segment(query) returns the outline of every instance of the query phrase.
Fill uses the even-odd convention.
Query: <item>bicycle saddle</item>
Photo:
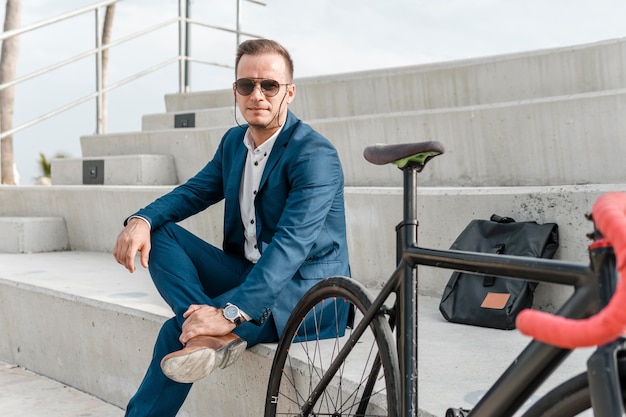
[[[366,160],[374,164],[381,165],[392,163],[402,169],[409,165],[416,166],[420,172],[427,162],[434,157],[444,153],[444,147],[440,142],[434,141],[399,144],[378,144],[367,146],[364,150],[364,156]]]

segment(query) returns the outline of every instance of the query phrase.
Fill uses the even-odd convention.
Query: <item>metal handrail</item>
[[[100,2],[93,5],[78,9],[74,11],[63,14],[56,17],[44,20],[24,27],[3,32],[0,36],[0,42],[8,38],[12,37],[44,27],[89,12],[95,9],[105,7],[114,3],[116,3],[121,0],[106,0],[101,2]]]
[[[23,27],[4,32],[0,36],[0,41],[61,22],[71,18],[92,12],[95,14],[96,47],[13,80],[0,84],[0,90],[2,90],[63,67],[90,56],[96,56],[96,91],[75,100],[9,130],[0,133],[0,139],[7,137],[95,98],[96,102],[96,133],[101,134],[105,130],[102,122],[103,104],[103,94],[174,63],[179,62],[179,93],[189,92],[188,64],[192,62],[221,67],[232,68],[232,66],[189,57],[189,25],[196,25],[208,28],[237,34],[237,44],[240,36],[259,37],[256,35],[240,31],[239,17],[237,12],[237,26],[235,30],[205,23],[198,20],[189,18],[189,0],[179,0],[178,16],[164,21],[121,38],[107,44],[102,44],[101,21],[102,8],[122,0],[105,0],[95,4]],[[178,37],[179,54],[155,65],[140,71],[126,78],[106,86],[102,82],[102,52],[106,50],[156,31],[175,23],[179,24]],[[267,5],[261,0],[242,0],[260,5]],[[241,0],[237,0],[237,11],[239,11]]]
[[[245,36],[250,36],[255,37],[255,35],[251,34],[235,29],[231,29],[224,27],[210,24],[202,22],[198,20],[188,18],[185,20],[189,23],[208,28],[213,29],[221,30],[222,31]]]

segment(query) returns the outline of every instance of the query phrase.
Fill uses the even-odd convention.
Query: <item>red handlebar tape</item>
[[[608,343],[618,338],[626,328],[626,193],[613,192],[603,195],[593,204],[592,215],[596,226],[613,247],[617,262],[617,268],[621,277],[617,285],[616,290],[608,305],[595,315],[585,319],[579,320],[566,318],[535,310],[527,309],[521,312],[517,317],[516,326],[520,332],[542,342],[563,348],[570,349],[600,345]]]

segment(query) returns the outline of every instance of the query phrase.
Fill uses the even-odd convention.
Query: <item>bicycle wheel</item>
[[[318,400],[311,404],[310,412],[304,411],[309,396],[362,318],[364,313],[371,305],[371,299],[363,286],[354,280],[341,277],[333,277],[318,283],[305,294],[292,313],[277,348],[269,380],[265,408],[265,417],[286,416],[399,416],[399,373],[398,358],[392,333],[384,314],[376,315],[340,366],[329,384],[321,390]],[[354,306],[353,324],[346,329],[345,335],[338,335],[330,339],[322,340],[317,335],[323,332],[320,323],[329,319],[328,314],[336,315],[335,321],[339,322],[348,305]],[[306,335],[309,341],[298,341],[303,335],[305,323],[315,322],[313,335]]]
[[[592,416],[590,395],[588,381],[586,373],[582,373],[563,383],[538,400],[532,407],[527,410],[523,417],[574,417],[582,414]],[[619,368],[622,391],[622,398],[626,406],[626,359],[619,359]]]

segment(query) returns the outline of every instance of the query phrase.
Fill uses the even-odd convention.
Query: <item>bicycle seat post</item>
[[[398,237],[397,246],[397,262],[399,263],[401,259],[402,253],[407,246],[412,246],[417,245],[417,231],[419,223],[417,219],[417,174],[419,171],[418,167],[409,165],[402,169],[403,173],[403,218],[400,224],[396,228]]]
[[[396,317],[397,323],[397,338],[400,367],[403,371],[402,390],[402,410],[413,410],[407,415],[417,415],[417,283],[417,279],[414,269],[407,264],[404,269],[404,277],[398,288]],[[397,262],[400,263],[405,247],[417,245],[418,233],[417,206],[417,175],[420,167],[410,164],[403,168],[403,221],[396,227],[397,241]]]
[[[403,219],[396,227],[396,259],[398,266],[401,262],[404,252],[408,247],[417,246],[418,231],[417,208],[417,174],[422,171],[428,161],[444,152],[444,147],[437,141],[416,143],[385,145],[381,144],[365,147],[364,156],[369,162],[380,165],[392,163],[401,169],[403,173]],[[417,281],[416,270],[408,263],[404,265],[402,277],[397,289],[395,318],[397,327],[397,343],[401,377],[402,407],[403,417],[413,417],[417,415],[417,380],[418,376],[417,363]]]

